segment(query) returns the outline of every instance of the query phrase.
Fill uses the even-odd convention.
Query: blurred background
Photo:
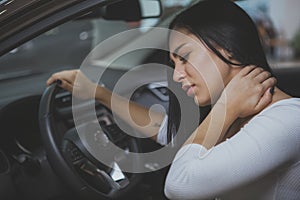
[[[245,9],[248,13],[254,20],[257,26],[261,39],[263,45],[269,61],[273,67],[280,66],[300,66],[299,62],[300,58],[300,14],[299,10],[300,6],[300,0],[288,0],[284,1],[280,0],[245,0],[243,1],[238,1],[238,5]]]

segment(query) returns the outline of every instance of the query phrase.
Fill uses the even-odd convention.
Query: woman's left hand
[[[246,66],[228,83],[223,92],[217,103],[222,103],[226,105],[226,110],[237,118],[242,118],[253,115],[259,112],[265,108],[272,100],[272,89],[275,85],[277,81],[276,80],[269,72],[265,71],[261,68],[254,66]]]

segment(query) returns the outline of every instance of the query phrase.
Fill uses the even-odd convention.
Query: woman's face
[[[170,47],[170,58],[174,64],[175,67],[173,75],[173,80],[181,84],[183,89],[188,96],[194,97],[195,102],[199,105],[202,106],[213,104],[219,97],[224,88],[232,78],[234,75],[235,68],[230,66],[224,62],[207,47],[194,35],[184,30],[180,30],[180,33],[175,31],[170,33],[169,49]]]

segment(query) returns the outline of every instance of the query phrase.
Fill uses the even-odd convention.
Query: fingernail
[[[56,82],[59,86],[60,85],[62,84],[62,81],[59,79],[57,79]]]
[[[274,87],[271,87],[269,91],[273,96],[274,93]]]

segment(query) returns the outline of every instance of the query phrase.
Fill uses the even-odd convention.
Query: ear
[[[228,51],[223,49],[219,49],[219,51],[222,55],[223,56],[228,60],[233,63],[240,63],[235,59],[233,58],[232,53],[231,53]],[[229,65],[233,68],[238,68],[238,69],[242,67],[235,65]]]
[[[220,52],[224,57],[230,61],[233,61],[234,60],[232,54],[229,52],[223,49],[221,49]]]

